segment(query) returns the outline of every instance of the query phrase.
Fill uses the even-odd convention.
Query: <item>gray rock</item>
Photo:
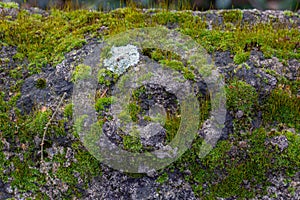
[[[277,136],[271,139],[270,143],[274,146],[279,146],[277,147],[281,150],[279,151],[282,151],[287,148],[288,148],[288,141],[286,137],[287,136],[280,135],[282,136]]]

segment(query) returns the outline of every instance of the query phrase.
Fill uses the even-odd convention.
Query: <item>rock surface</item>
[[[182,171],[168,172],[168,179],[162,183],[157,183],[158,174],[134,178],[127,174],[113,170],[101,164],[102,175],[91,180],[87,189],[82,189],[82,199],[175,199],[196,199],[191,186],[184,179]],[[69,101],[72,94],[73,86],[71,80],[74,67],[90,54],[99,41],[91,39],[88,43],[78,50],[67,53],[64,60],[56,66],[45,65],[41,73],[30,76],[25,68],[22,73],[24,80],[21,91],[21,96],[17,103],[18,107],[24,114],[29,113],[36,108],[46,107],[54,110],[58,100],[66,93],[65,100]],[[261,51],[253,49],[249,59],[242,65],[235,65],[230,52],[215,52],[212,56],[219,71],[228,79],[236,78],[245,81],[256,89],[262,98],[275,88],[278,82],[277,77],[267,73],[265,69],[274,70],[278,76],[283,76],[291,81],[299,78],[300,63],[297,59],[288,60],[286,66],[276,58],[265,59]],[[267,190],[268,194],[254,199],[275,199],[271,196],[276,195],[276,199],[300,199],[300,172],[290,179],[283,174],[268,175],[271,185]],[[16,53],[16,48],[3,46],[0,51],[1,62],[0,75],[0,88],[9,99],[12,94],[7,91],[17,82],[8,75],[8,70],[15,69],[19,65],[27,65],[26,61],[19,63],[13,62],[13,57]],[[142,108],[147,111],[157,102],[162,101],[163,106],[175,112],[177,106],[174,102],[174,97],[167,94],[164,89],[150,84],[145,96],[150,95],[154,98],[142,102]],[[299,18],[285,16],[281,11],[269,11],[263,12],[256,10],[245,10],[243,16],[243,22],[254,23],[258,21],[268,22],[274,18],[278,19],[283,23],[290,23],[290,18],[300,24]],[[62,164],[67,167],[76,161],[74,153],[67,143],[76,140],[71,132],[62,141],[56,140],[52,146],[46,149],[48,158],[52,160],[53,156],[62,154],[63,149],[68,149],[65,156],[66,162]],[[68,191],[68,185],[57,178],[46,180],[46,185],[39,190],[46,193],[49,198],[54,199],[62,198],[64,192]],[[9,183],[4,183],[0,179],[0,199],[14,197],[18,199],[28,196],[34,196],[34,194],[20,192],[12,189]],[[221,139],[227,139],[233,131],[233,120],[244,117],[243,110],[233,114],[227,113],[225,126]],[[218,11],[210,12],[194,12],[194,15],[205,16],[209,27],[218,24],[224,24],[223,19],[218,15]],[[154,137],[143,138],[142,143],[146,146],[159,147],[158,143],[162,142],[165,132],[161,132]],[[114,132],[116,128],[107,121],[102,128],[112,141],[121,142],[121,137]],[[288,140],[283,136],[273,137],[269,143],[283,151],[288,147]],[[60,164],[52,161],[43,166],[44,172],[55,171]],[[13,9],[9,10],[0,9],[0,13],[14,17],[17,11]],[[238,147],[230,149],[232,154],[237,154],[238,148],[247,147],[247,141],[242,141]],[[257,110],[257,121],[253,128],[260,127],[261,115]],[[3,149],[9,159],[10,155],[9,142]],[[45,80],[45,86],[41,88],[37,87],[38,80]],[[80,176],[73,175],[78,179],[78,186],[82,186]],[[36,146],[40,145],[41,139],[36,137]],[[47,15],[44,11],[34,10],[30,12],[37,12]],[[13,171],[15,167],[11,166],[8,170]],[[293,188],[293,193],[290,192],[289,187]],[[67,126],[72,126],[72,121]],[[234,197],[230,199],[238,199]]]

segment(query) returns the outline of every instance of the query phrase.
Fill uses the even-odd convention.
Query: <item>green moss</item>
[[[167,114],[167,117],[165,121],[164,127],[166,131],[166,141],[169,142],[173,140],[173,139],[176,135],[180,125],[181,119],[180,117],[176,116],[172,116],[169,114]]]
[[[299,14],[296,13],[289,10],[285,10],[284,12],[283,10],[283,14],[286,16],[291,17],[296,16],[294,17],[299,17]]]
[[[39,89],[44,89],[46,86],[46,79],[42,78],[39,78],[36,82],[36,87]]]
[[[79,80],[81,80],[86,79],[91,77],[91,67],[86,65],[81,64],[77,66],[76,67],[72,75],[72,81],[75,82]]]
[[[250,52],[241,52],[237,53],[234,57],[234,63],[237,64],[241,64],[248,60],[249,56],[250,56]]]
[[[17,3],[13,2],[0,2],[0,8],[6,8],[10,9],[13,8],[18,9],[19,7]]]
[[[69,187],[67,192],[63,195],[66,197],[79,197],[83,194],[78,186],[78,179],[74,176],[78,174],[82,181],[82,188],[88,188],[88,184],[92,177],[101,176],[101,171],[100,162],[89,153],[82,145],[79,141],[72,143],[72,149],[74,153],[74,156],[77,162],[70,162],[70,166],[63,166],[66,161],[65,157],[65,153],[61,155],[56,155],[53,160],[54,162],[59,163],[60,167],[56,171],[51,173],[51,175],[56,177],[60,179],[63,184],[68,184]]]
[[[105,84],[103,85],[109,86],[114,82],[117,80],[118,76],[119,75],[115,74],[109,70],[105,69],[100,69],[98,72],[98,82],[101,84]]]
[[[17,157],[13,157],[11,161],[14,163],[15,169],[11,174],[12,179],[14,180],[10,183],[13,188],[16,187],[18,188],[20,192],[32,191],[33,192],[39,192],[39,186],[36,184],[45,184],[46,182],[44,175],[40,173],[38,169],[30,169],[30,167],[28,167],[33,165],[32,161],[28,160],[27,155],[29,154],[26,154],[24,160],[25,161],[19,161],[21,160]]]
[[[161,184],[165,183],[168,179],[169,178],[167,173],[165,172],[157,178],[156,181],[157,182]]]
[[[143,86],[139,87],[139,88],[132,91],[132,94],[133,100],[138,101],[139,97],[144,94],[145,94],[146,90],[145,86]]]
[[[241,22],[243,15],[242,11],[240,10],[232,10],[228,11],[222,11],[221,14],[223,17],[225,23],[229,23],[227,22],[234,23]]]
[[[270,138],[275,136],[261,128],[241,138],[237,137],[232,141],[220,141],[214,149],[205,157],[200,159],[200,163],[197,162],[198,158],[197,157],[201,144],[201,140],[197,139],[193,144],[192,148],[186,152],[178,163],[177,168],[184,170],[186,170],[186,165],[183,164],[189,162],[188,168],[192,174],[191,176],[186,176],[186,180],[190,182],[197,196],[202,199],[214,199],[218,197],[228,198],[229,197],[236,196],[241,199],[246,198],[252,198],[256,196],[258,191],[253,190],[256,185],[261,185],[264,190],[259,192],[260,195],[264,194],[266,188],[269,184],[267,180],[267,175],[271,172],[275,173],[278,171],[284,172],[292,174],[296,172],[299,167],[299,148],[295,147],[299,144],[299,136],[287,131],[275,133],[278,135],[285,135],[290,143],[288,148],[282,152],[277,149],[274,150],[271,145],[266,146],[265,141]],[[234,154],[230,153],[233,147],[238,147],[239,151]],[[246,181],[250,184],[250,188],[247,188],[244,183]],[[202,184],[207,183],[207,189],[202,188]],[[240,145],[245,144],[244,147]]]
[[[64,109],[64,116],[67,118],[71,118],[73,115],[73,104],[71,103],[69,104],[67,104]]]
[[[226,86],[227,102],[227,108],[236,112],[237,110],[243,111],[244,114],[248,116],[253,112],[258,102],[258,95],[255,89],[255,88],[243,81],[239,81],[234,80],[230,85]]]
[[[178,71],[182,71],[184,70],[184,66],[182,62],[175,60],[160,60],[160,64],[163,64],[161,65],[166,66],[174,70]]]
[[[194,80],[195,78],[195,76],[193,72],[186,68],[184,68],[183,73],[184,78],[190,80]]]
[[[137,122],[139,118],[138,117],[139,112],[140,114],[141,108],[141,107],[135,103],[129,103],[127,109],[128,109],[128,113],[129,113],[131,118],[133,122]]]
[[[189,69],[185,66],[184,65],[181,61],[175,60],[160,60],[159,63],[165,67],[168,67],[176,71],[182,72],[185,79],[192,80],[196,79],[195,78],[195,74]]]
[[[112,102],[112,97],[104,97],[97,99],[95,104],[95,108],[97,112],[104,111]]]
[[[263,120],[264,118],[265,123],[283,123],[298,130],[300,130],[300,102],[296,95],[292,94],[290,90],[286,88],[278,88],[271,92],[271,94],[264,105]]]
[[[138,135],[135,134],[137,133],[130,133],[133,135],[127,135],[123,137],[123,143],[124,149],[128,150],[132,152],[139,152],[141,151],[143,146],[142,145],[140,139]]]

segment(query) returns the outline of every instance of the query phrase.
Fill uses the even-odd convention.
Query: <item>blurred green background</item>
[[[270,9],[287,10],[297,11],[299,7],[300,0],[15,0],[14,2],[18,2],[21,6],[26,7],[36,6],[45,9],[55,6],[61,8],[68,6],[74,8],[78,8],[83,7],[93,9],[110,10],[122,7],[132,3],[140,7],[146,8],[161,7],[166,7],[172,9],[190,9],[197,10],[220,9],[225,9],[236,8],[247,9],[254,8],[262,10]],[[3,0],[3,2],[8,2],[12,0]]]

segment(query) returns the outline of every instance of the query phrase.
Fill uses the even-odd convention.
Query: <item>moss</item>
[[[223,17],[225,23],[229,23],[227,22],[234,23],[241,22],[243,15],[242,11],[240,10],[232,10],[228,11],[222,11],[221,14]]]
[[[264,190],[269,184],[267,180],[267,176],[270,171],[274,172],[279,171],[293,174],[297,171],[299,164],[299,148],[295,147],[299,144],[299,136],[287,131],[275,133],[278,135],[285,135],[290,143],[289,147],[283,152],[281,152],[277,149],[273,150],[272,146],[266,146],[265,141],[269,138],[274,137],[267,132],[263,128],[256,130],[251,134],[246,134],[243,138],[237,137],[232,141],[220,141],[214,149],[205,157],[200,159],[200,163],[197,162],[197,153],[199,150],[201,143],[198,138],[193,144],[192,148],[182,156],[176,168],[186,170],[186,167],[183,163],[189,162],[188,168],[191,172],[193,176],[186,176],[186,180],[192,183],[193,190],[199,198],[210,199],[214,199],[220,196],[224,198],[235,196],[239,198],[252,198],[257,195],[257,191],[250,189],[260,184]],[[239,147],[239,151],[235,154],[230,153],[232,148],[242,144],[247,144],[243,147]],[[248,188],[244,185],[244,181],[248,181],[250,188]],[[207,185],[206,189],[202,188],[202,183]],[[262,195],[264,192],[260,190],[259,194]]]
[[[139,136],[135,135],[127,135],[123,137],[123,141],[124,149],[127,150],[131,151],[132,152],[139,152],[141,151],[143,147],[140,140]]]
[[[284,12],[283,10],[283,14],[288,17],[293,17],[293,16],[297,17],[298,15],[298,17],[300,16],[296,13],[289,10],[285,10]]]
[[[235,80],[225,88],[226,90],[226,106],[228,110],[233,111],[234,116],[238,111],[242,111],[242,116],[233,120],[234,124],[234,129],[237,131],[244,130],[242,131],[248,130],[250,129],[252,120],[258,106],[258,95],[254,87],[253,87],[245,82],[241,81],[237,81]]]
[[[187,67],[185,66],[184,65],[181,61],[175,60],[161,60],[159,61],[160,63],[163,67],[167,67],[172,69],[176,71],[178,71],[182,73],[184,78],[189,80],[193,80],[195,79],[195,75],[194,72]]]
[[[44,89],[46,86],[46,79],[42,78],[40,78],[36,80],[36,87],[39,89]]]
[[[108,108],[108,107],[112,102],[112,98],[110,97],[103,97],[98,99],[97,99],[95,104],[95,108],[97,112],[103,111]]]
[[[250,56],[250,52],[241,52],[237,53],[234,57],[234,59],[233,59],[235,64],[241,64],[248,60],[249,56]]]
[[[184,70],[184,66],[182,62],[175,60],[160,60],[160,64],[163,64],[161,65],[166,66],[174,70],[178,71],[182,71]]]
[[[72,81],[75,82],[79,80],[81,80],[86,79],[91,77],[91,67],[86,65],[81,64],[77,66],[76,67],[72,75]]]
[[[110,86],[113,82],[117,82],[116,81],[118,77],[118,76],[119,75],[115,74],[109,70],[105,69],[100,69],[98,72],[98,82],[101,84],[105,84],[103,85]]]
[[[181,120],[181,118],[177,116],[173,116],[169,114],[167,114],[167,117],[165,121],[164,127],[166,131],[166,140],[167,142],[171,142],[176,135],[177,132],[179,128]]]
[[[235,111],[241,110],[245,115],[249,115],[254,112],[255,107],[258,103],[258,95],[255,89],[255,88],[243,81],[237,80],[233,80],[232,83],[227,86],[226,85],[227,102],[226,107],[227,105],[227,109]]]
[[[165,183],[168,179],[169,178],[167,173],[165,172],[159,176],[156,180],[156,182],[160,183],[161,184]]]
[[[18,9],[19,7],[17,3],[13,2],[0,2],[0,8],[9,8],[7,9],[13,8]]]
[[[300,102],[296,95],[292,94],[288,86],[285,88],[278,88],[271,92],[271,94],[264,105],[264,107],[263,118],[266,124],[269,123],[283,123],[290,127],[297,128],[295,129],[300,130]]]
[[[61,155],[56,155],[53,160],[54,162],[59,163],[60,167],[56,171],[51,173],[51,176],[55,176],[61,180],[63,184],[68,184],[69,187],[67,192],[63,195],[66,197],[79,197],[82,195],[81,190],[83,188],[87,188],[89,182],[92,177],[99,176],[101,175],[100,162],[95,158],[84,148],[80,142],[73,142],[72,145],[72,149],[74,152],[74,157],[78,162],[70,162],[70,166],[64,166],[65,161],[66,163],[65,153]],[[80,188],[78,188],[78,180],[75,175],[78,174],[82,181]]]
[[[69,104],[67,104],[64,109],[64,116],[67,118],[71,118],[73,115],[73,104],[71,103]]]
[[[133,122],[137,122],[139,118],[138,116],[141,110],[141,107],[135,103],[129,103],[127,108],[128,110],[128,112]]]
[[[138,101],[139,97],[144,94],[145,94],[146,90],[145,86],[144,85],[140,87],[139,88],[132,91],[132,94],[133,100]]]

